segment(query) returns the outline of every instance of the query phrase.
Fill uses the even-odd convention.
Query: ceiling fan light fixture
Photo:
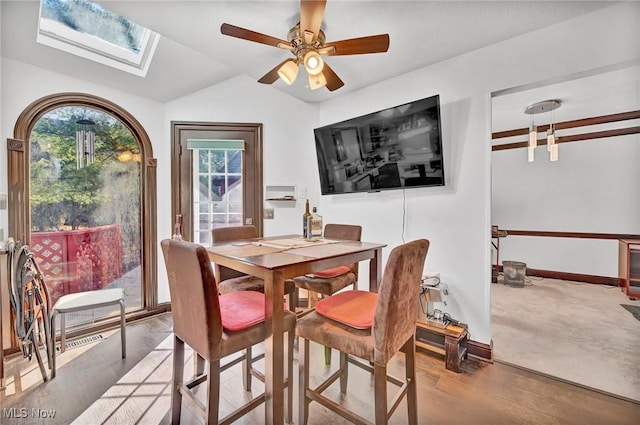
[[[321,73],[324,66],[324,62],[320,55],[315,51],[311,50],[305,54],[304,59],[304,65],[306,70],[308,74],[313,75],[317,75]]]
[[[323,73],[318,73],[320,74],[314,75],[309,74],[308,77],[309,87],[311,90],[315,90],[322,87],[326,86],[327,82],[326,78]]]
[[[278,76],[285,82],[290,85],[294,82],[297,76],[298,72],[298,63],[294,60],[289,60],[280,67],[278,71]]]

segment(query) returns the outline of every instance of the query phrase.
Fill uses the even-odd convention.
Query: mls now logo
[[[15,407],[13,408],[3,408],[2,412],[2,416],[6,418],[29,418],[27,417],[36,418],[55,418],[56,410],[46,410],[38,408],[34,408],[30,409],[22,407],[22,408]]]
[[[27,418],[29,415],[29,410],[26,408],[20,408],[14,407],[16,408],[3,408],[3,417],[10,418]]]

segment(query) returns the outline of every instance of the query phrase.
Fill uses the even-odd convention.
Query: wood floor
[[[49,383],[42,383],[37,369],[20,358],[9,359],[8,386],[1,398],[0,424],[168,424],[171,365],[171,318],[169,314],[127,325],[127,360],[120,360],[120,340],[117,332],[86,350],[73,349],[60,356],[58,376]],[[417,360],[418,374],[419,424],[489,424],[493,425],[534,424],[573,424],[578,425],[623,424],[636,425],[640,423],[640,405],[605,395],[507,365],[470,359],[463,362],[463,373],[458,374],[444,369],[444,360],[419,352]],[[335,384],[326,394],[368,418],[372,418],[372,382],[366,372],[351,367],[348,394],[341,399]],[[240,369],[236,367],[223,374],[222,409],[230,411],[234,404],[249,396],[242,390]],[[344,420],[312,402],[309,424],[348,424]],[[322,348],[318,347],[311,352],[312,376],[326,376],[330,371],[323,366]],[[237,423],[258,425],[263,423],[264,409],[260,407]],[[403,401],[390,422],[399,425],[406,425],[406,405]],[[403,356],[392,361],[391,372],[402,377]],[[183,406],[183,423],[202,423]],[[40,409],[40,414],[55,411],[55,418],[38,418],[38,411],[32,409]],[[254,391],[260,391],[262,383],[254,381]],[[390,385],[390,392],[396,389]]]

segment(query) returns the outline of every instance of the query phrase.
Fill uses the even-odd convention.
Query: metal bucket
[[[504,284],[508,286],[515,287],[524,287],[526,271],[526,263],[522,262],[514,261],[502,261],[503,269]]]

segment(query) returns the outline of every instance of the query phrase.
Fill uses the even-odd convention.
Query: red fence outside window
[[[45,277],[53,305],[59,297],[66,294],[103,288],[122,276],[123,271],[122,226],[113,224],[85,229],[55,232],[36,232],[31,234],[31,248]]]

